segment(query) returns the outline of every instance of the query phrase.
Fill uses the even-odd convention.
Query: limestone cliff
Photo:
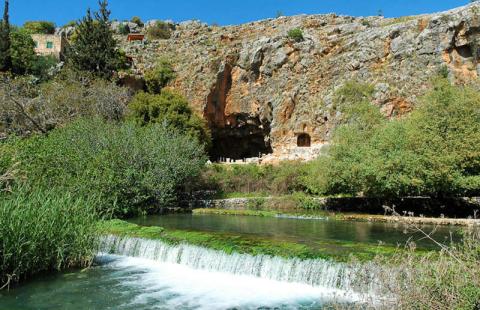
[[[360,18],[334,15],[305,15],[265,20],[242,25],[224,27],[210,26],[197,22],[187,22],[176,25],[171,39],[128,43],[122,38],[126,53],[133,58],[135,74],[140,75],[161,56],[169,58],[174,65],[177,77],[171,86],[187,97],[195,111],[207,120],[214,137],[213,157],[245,158],[274,151],[278,155],[290,153],[297,145],[299,135],[302,143],[310,136],[312,145],[321,145],[329,140],[338,115],[332,108],[332,95],[337,87],[350,80],[358,80],[375,84],[375,101],[388,117],[408,112],[416,104],[418,96],[428,90],[428,81],[445,65],[452,81],[462,82],[477,79],[479,72],[478,60],[480,31],[480,5],[473,4],[450,11],[436,14],[390,19],[379,17]],[[303,30],[305,40],[296,42],[288,38],[287,32],[295,27]]]

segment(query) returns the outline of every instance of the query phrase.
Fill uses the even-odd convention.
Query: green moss
[[[402,250],[395,247],[362,243],[331,241],[327,241],[317,242],[309,245],[280,240],[269,239],[253,236],[238,235],[226,233],[189,231],[181,230],[169,230],[159,227],[145,227],[119,220],[114,220],[100,223],[100,233],[148,239],[160,240],[169,244],[175,244],[186,243],[226,252],[227,253],[242,253],[254,255],[261,255],[259,254],[290,258],[294,257],[304,259],[313,259],[318,258],[335,260],[336,261],[349,261],[353,259],[363,261],[372,259],[378,255],[391,255]]]
[[[226,215],[247,216],[271,217],[274,217],[280,214],[277,212],[272,211],[250,210],[239,210],[217,209],[207,209],[203,208],[205,209],[197,209],[193,210],[193,214],[205,214]]]

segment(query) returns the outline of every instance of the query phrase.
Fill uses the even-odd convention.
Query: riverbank
[[[195,214],[209,214],[226,215],[249,216],[272,217],[320,220],[354,221],[368,222],[391,223],[416,224],[419,225],[444,225],[455,226],[480,227],[480,219],[464,219],[442,218],[417,217],[409,216],[392,216],[382,215],[337,213],[325,211],[313,211],[305,212],[305,210],[276,211],[272,210],[253,210],[231,209],[220,209],[203,208],[191,210]]]
[[[220,199],[203,199],[193,200],[185,203],[189,209],[199,212],[209,212],[219,214],[228,214],[264,216],[294,216],[310,218],[332,218],[338,220],[349,220],[375,222],[402,222],[416,224],[449,225],[462,226],[475,226],[480,225],[480,198],[476,197],[464,198],[453,198],[435,199],[423,197],[415,197],[391,199],[385,199],[354,197],[331,197],[323,198],[310,196],[303,194],[295,194],[284,196],[251,196]],[[199,211],[203,209],[210,211]]]

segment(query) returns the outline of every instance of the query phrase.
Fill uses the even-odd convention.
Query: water
[[[229,254],[200,247],[182,244],[173,246],[156,241],[108,236],[102,239],[101,254],[97,258],[95,267],[86,270],[60,273],[39,277],[9,292],[0,292],[0,310],[23,309],[170,309],[323,309],[333,304],[358,305],[378,298],[374,280],[375,269],[372,274],[372,283],[363,283],[360,287],[355,284],[355,266],[322,260],[305,260],[243,254]],[[200,215],[171,215],[162,217],[139,218],[133,221],[143,225],[158,225],[171,229],[223,232],[241,235],[250,235],[275,240],[286,240],[315,246],[318,242],[331,241],[359,242],[376,244],[380,241],[392,245],[404,242],[411,236],[404,234],[404,226],[393,224],[366,223],[232,216]],[[445,239],[455,232],[455,228],[441,227],[435,234],[437,239]],[[427,241],[420,241],[421,246],[432,247]],[[426,226],[426,230],[433,228]]]
[[[48,309],[95,309],[99,310],[110,309],[128,310],[132,309],[199,309],[203,310],[228,309],[314,309],[320,309],[332,303],[348,304],[357,301],[360,297],[338,289],[319,287],[298,283],[284,282],[249,276],[193,269],[179,264],[164,263],[152,260],[111,255],[99,257],[100,265],[83,272],[73,272],[53,275],[36,279],[10,292],[0,292],[0,309],[10,310],[23,309],[27,310]]]
[[[426,239],[419,232],[413,233],[402,223],[384,223],[305,219],[280,218],[268,217],[211,215],[172,214],[171,215],[142,217],[130,221],[143,226],[161,226],[168,229],[214,232],[223,232],[241,235],[261,237],[269,239],[294,242],[304,244],[314,248],[326,242],[336,243],[341,242],[352,243],[361,243],[375,245],[380,243],[393,246],[404,246],[408,240],[414,241],[420,249],[438,249],[437,245]],[[428,233],[435,231],[432,236],[438,241],[448,243],[452,240],[459,241],[459,228],[450,226],[435,227],[431,225],[422,225],[422,229]],[[346,249],[351,252],[351,247]]]

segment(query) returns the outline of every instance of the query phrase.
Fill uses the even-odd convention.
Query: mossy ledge
[[[390,246],[348,242],[318,242],[311,246],[292,242],[268,239],[251,236],[229,234],[227,233],[205,232],[178,230],[167,230],[161,227],[155,226],[151,227],[141,226],[120,220],[103,221],[99,226],[100,233],[104,235],[112,235],[139,238],[153,240],[158,240],[172,245],[184,243],[208,248],[216,250],[223,251],[228,254],[234,253],[277,256],[287,258],[316,259],[326,259],[339,262],[358,261],[368,261],[379,255],[389,256],[404,249]]]

